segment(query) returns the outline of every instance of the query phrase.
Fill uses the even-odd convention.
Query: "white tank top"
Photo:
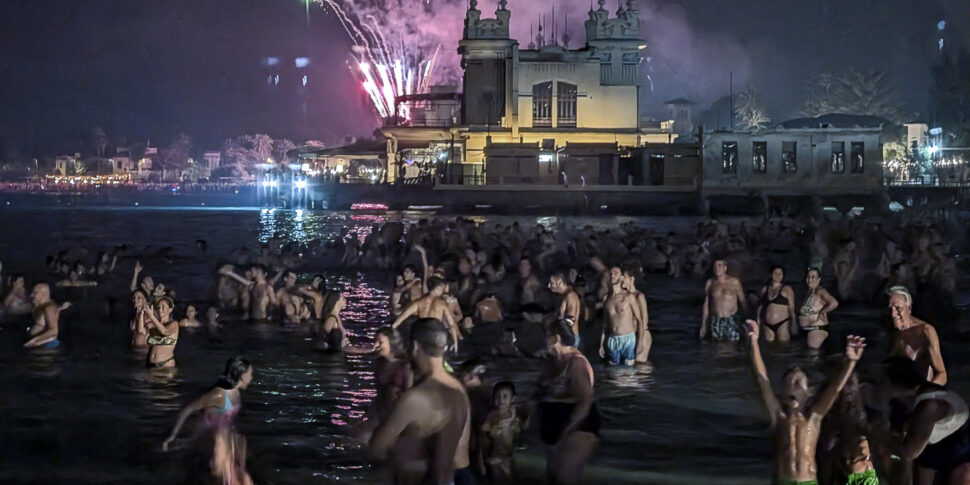
[[[930,444],[934,444],[944,439],[958,430],[967,422],[968,416],[968,406],[960,396],[954,392],[946,390],[940,390],[917,395],[916,402],[917,405],[922,401],[931,399],[945,401],[950,405],[951,410],[946,416],[935,423],[929,441]]]

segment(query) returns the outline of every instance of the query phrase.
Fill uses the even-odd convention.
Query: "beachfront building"
[[[752,194],[773,197],[872,195],[881,191],[883,179],[883,148],[891,123],[884,119],[872,116],[833,114],[812,118],[804,118],[787,121],[769,129],[753,131],[733,130],[720,130],[703,134],[703,191],[706,196],[747,196]]]
[[[585,45],[571,50],[568,37],[539,34],[525,49],[508,33],[511,13],[505,0],[500,0],[493,18],[484,18],[477,1],[471,0],[466,13],[463,35],[458,46],[463,74],[461,94],[456,86],[434,86],[430,93],[397,97],[398,113],[408,113],[407,117],[392,118],[380,129],[374,143],[384,156],[374,153],[372,146],[323,149],[313,153],[298,149],[299,157],[378,156],[386,167],[386,180],[411,179],[434,180],[438,185],[527,184],[589,185],[626,183],[630,178],[620,177],[632,159],[632,151],[649,143],[670,143],[675,138],[669,122],[644,121],[640,119],[639,66],[647,44],[641,37],[639,15],[634,1],[623,1],[614,15],[607,11],[604,0],[587,13]]]

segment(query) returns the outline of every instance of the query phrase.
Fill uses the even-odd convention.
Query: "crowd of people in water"
[[[154,373],[174,374],[180,332],[219,328],[223,315],[304,328],[319,351],[374,355],[376,397],[356,433],[374,460],[384,463],[398,484],[516,483],[515,454],[527,430],[535,429],[547,447],[546,475],[550,484],[578,483],[601,438],[592,359],[619,366],[649,366],[652,344],[646,275],[708,278],[698,289],[696,336],[709,341],[733,342],[747,353],[772,431],[775,484],[970,484],[970,426],[966,401],[945,386],[948,378],[936,328],[913,315],[914,301],[932,301],[921,308],[943,308],[951,301],[956,285],[956,262],[951,249],[965,231],[949,220],[803,220],[767,217],[758,227],[710,220],[698,224],[693,234],[675,233],[624,222],[613,228],[523,226],[517,223],[486,226],[465,218],[422,220],[410,225],[390,221],[358,233],[344,230],[331,239],[301,246],[273,237],[253,252],[243,247],[225,256],[213,272],[214,294],[204,305],[178,305],[175,286],[155,281],[125,245],[96,255],[66,251],[47,257],[51,283],[39,282],[30,287],[22,275],[0,276],[3,318],[31,318],[24,348],[56,348],[62,315],[72,305],[53,301],[51,287],[86,288],[109,280],[121,268],[133,268],[127,290],[131,297],[130,344]],[[181,408],[169,436],[158,439],[164,449],[180,445],[180,431],[194,413],[202,414],[201,433],[193,440],[208,457],[204,479],[213,483],[252,484],[246,468],[246,440],[232,425],[256,369],[244,357],[233,357],[210,391]],[[374,332],[373,344],[353,343],[342,319],[347,296],[328,287],[326,276],[307,270],[374,269],[396,275],[388,304],[393,318]],[[879,302],[888,308],[893,330],[880,382],[861,382],[853,371],[867,346],[864,338],[849,334],[844,345],[828,341],[830,319],[844,301]],[[821,352],[843,347],[842,362],[816,393],[802,368],[789,368],[778,387],[771,384],[762,355],[788,343]],[[486,389],[482,379],[490,359],[508,357],[545,362],[537,393],[519,396],[515,382],[501,381]],[[488,326],[502,328],[482,351],[463,344]],[[545,340],[531,348],[518,342],[517,328],[540,327]],[[791,284],[790,274],[804,275],[805,286]],[[165,261],[171,248],[154,252],[153,259]],[[798,258],[808,259],[808,270],[795,271]],[[196,250],[207,252],[207,241],[197,240]],[[766,282],[746,289],[745,282]]]

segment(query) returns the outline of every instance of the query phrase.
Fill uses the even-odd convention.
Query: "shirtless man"
[[[621,288],[625,291],[633,295],[636,300],[638,309],[637,316],[637,336],[636,359],[636,363],[647,363],[652,345],[652,336],[649,330],[649,316],[647,302],[644,294],[638,291],[635,284],[635,274],[629,270],[624,270],[621,279]]]
[[[468,444],[470,433],[470,406],[468,397],[460,382],[445,371],[443,358],[448,342],[448,330],[436,319],[422,318],[413,324],[410,335],[412,367],[416,375],[415,386],[404,392],[398,399],[388,417],[375,431],[368,444],[372,455],[379,459],[389,458],[398,484],[426,484],[441,485],[467,483],[469,461]]]
[[[502,306],[500,301],[494,293],[489,293],[481,300],[476,305],[475,317],[484,323],[492,323],[499,322],[503,320]]]
[[[805,408],[811,397],[808,379],[805,373],[798,367],[791,368],[784,376],[784,391],[777,396],[773,390],[760,351],[758,336],[760,327],[755,320],[747,320],[747,331],[750,344],[751,361],[763,402],[767,408],[771,425],[775,432],[774,441],[776,453],[774,472],[774,484],[782,485],[816,484],[816,451],[822,420],[832,407],[849,378],[865,347],[865,339],[857,336],[848,336],[844,362],[839,373],[830,380],[814,401],[813,406]]]
[[[572,329],[575,336],[575,347],[579,348],[580,343],[579,322],[579,317],[581,313],[581,301],[578,294],[567,282],[565,275],[561,272],[557,272],[550,276],[548,287],[552,291],[560,296],[560,301],[556,315],[556,319],[567,322]]]
[[[705,287],[705,298],[702,313],[702,320],[699,335],[702,340],[710,334],[711,339],[717,341],[739,341],[742,322],[742,317],[739,311],[746,312],[745,294],[741,283],[738,279],[727,274],[727,265],[724,260],[719,259],[714,262],[714,277],[707,280]]]
[[[891,347],[888,355],[904,356],[914,361],[929,381],[942,386],[947,384],[947,374],[941,354],[938,335],[933,326],[912,316],[912,297],[905,287],[897,286],[889,289],[889,308],[894,326],[896,330],[891,337]]]
[[[537,298],[541,285],[538,279],[534,274],[532,268],[532,264],[528,258],[522,258],[519,263],[518,270],[519,276],[520,306],[536,303]]]
[[[278,305],[277,295],[273,288],[273,284],[282,275],[278,272],[271,281],[266,279],[266,271],[264,267],[257,265],[252,268],[252,279],[247,279],[225,268],[221,269],[219,273],[228,276],[241,283],[244,287],[249,289],[250,296],[249,313],[249,318],[253,320],[266,320],[268,317],[268,311],[271,305],[274,306]]]
[[[59,306],[50,298],[50,287],[43,282],[34,286],[31,296],[33,305],[32,314],[34,323],[29,330],[30,338],[24,345],[25,349],[43,346],[48,347],[55,347],[59,345],[58,335],[59,327]]]
[[[452,338],[455,350],[457,353],[458,342],[461,337],[451,311],[444,296],[448,284],[438,278],[432,278],[428,280],[429,293],[412,301],[393,322],[392,327],[396,328],[413,315],[419,318],[434,318],[445,324]]]
[[[611,291],[604,304],[604,321],[599,350],[600,358],[606,358],[609,363],[615,365],[625,364],[630,367],[636,362],[636,355],[639,306],[635,296],[622,288],[621,282],[617,281],[612,287]]]

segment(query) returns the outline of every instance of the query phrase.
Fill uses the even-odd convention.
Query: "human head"
[[[557,272],[550,275],[548,286],[551,291],[558,294],[562,294],[568,291],[568,287],[565,276],[562,272]]]
[[[295,272],[289,270],[284,273],[283,279],[285,287],[291,287],[296,285],[297,280],[297,276]]]
[[[434,318],[420,318],[413,323],[410,334],[411,359],[416,368],[424,372],[431,370],[432,361],[443,359],[449,340],[449,333],[445,326],[438,320]]]
[[[266,275],[266,270],[263,266],[259,265],[254,265],[252,268],[252,274],[255,279],[260,280],[265,279]]]
[[[156,306],[159,318],[163,321],[167,320],[171,314],[174,307],[174,301],[169,297],[166,296],[159,299]]]
[[[615,266],[610,268],[609,275],[609,280],[611,285],[618,285],[620,282],[622,276],[622,272],[621,268]]]
[[[48,284],[44,283],[39,283],[34,286],[31,294],[32,302],[36,305],[40,305],[50,301],[50,288]]]
[[[727,266],[726,262],[722,259],[716,259],[713,264],[713,272],[716,277],[722,276],[727,274]]]
[[[376,337],[377,351],[386,358],[392,357],[399,358],[405,354],[404,343],[401,335],[395,327],[387,326],[378,330]]]
[[[784,268],[780,265],[773,265],[770,270],[770,278],[771,282],[776,283],[783,283],[784,279]]]
[[[132,300],[135,310],[141,310],[148,303],[148,299],[146,294],[142,289],[137,289],[132,292]]]
[[[911,318],[912,306],[912,296],[904,286],[893,286],[887,290],[889,297],[888,306],[893,324],[896,328],[901,330],[907,327]]]
[[[805,404],[810,396],[809,384],[808,377],[800,367],[796,366],[789,369],[783,376],[784,390],[781,401],[782,406],[785,408],[786,412],[797,411],[804,407]]]
[[[814,267],[810,267],[807,271],[806,278],[806,282],[807,286],[811,289],[815,289],[819,287],[821,279],[819,269]]]
[[[18,274],[13,276],[13,280],[12,287],[18,289],[25,288],[25,280],[23,276]]]
[[[575,346],[576,338],[571,326],[565,321],[561,320],[552,321],[547,327],[546,332],[546,348],[556,353],[561,352],[562,348]]]
[[[415,268],[411,265],[406,265],[403,269],[402,275],[405,281],[405,282],[409,282],[415,279],[416,275]]]
[[[395,278],[395,287],[400,287],[404,285],[405,284],[405,280],[403,276],[401,275],[396,275]]]
[[[532,268],[531,261],[527,258],[522,258],[519,263],[518,268],[519,273],[520,277],[525,278],[529,277],[532,273]]]
[[[252,380],[253,372],[252,366],[248,360],[241,356],[236,356],[229,359],[226,364],[224,372],[217,381],[216,386],[225,389],[237,389],[242,390],[246,389]]]
[[[429,293],[435,296],[440,296],[444,294],[447,289],[447,284],[443,279],[436,277],[431,277],[427,282]]]
[[[193,319],[197,317],[197,310],[195,306],[193,305],[188,305],[186,308],[186,317],[190,319]]]
[[[493,387],[492,400],[493,407],[501,407],[511,405],[512,402],[516,394],[514,383],[507,381],[500,381]]]
[[[314,289],[320,291],[325,291],[325,287],[326,285],[324,276],[318,274],[312,277],[310,286]]]

